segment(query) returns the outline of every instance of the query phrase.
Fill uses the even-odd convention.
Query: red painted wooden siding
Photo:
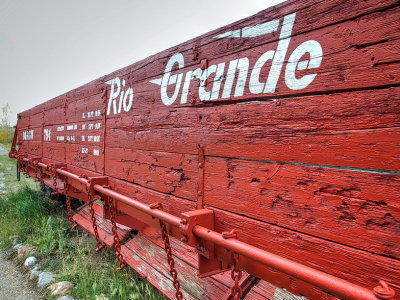
[[[162,202],[165,209],[176,215],[196,208],[199,186],[198,145],[203,146],[205,155],[204,204],[216,211],[216,230],[221,232],[237,227],[240,239],[259,247],[370,288],[380,279],[387,280],[400,294],[400,63],[400,8],[397,0],[377,1],[312,0],[306,1],[289,1],[160,53],[110,74],[19,114],[18,137],[21,142],[20,151],[48,162],[64,162],[77,173],[102,174],[112,177],[112,188],[147,203]],[[294,12],[296,16],[275,92],[255,94],[248,88],[252,70],[261,55],[278,47],[283,20]],[[296,71],[296,78],[312,74],[317,74],[307,87],[297,90],[290,89],[284,78],[290,54],[304,41],[315,40],[321,45],[323,56],[320,66],[313,69]],[[217,100],[202,101],[199,97],[199,79],[191,80],[186,103],[181,103],[183,86],[187,72],[194,71],[203,64],[207,67],[225,63],[224,75],[216,79],[215,72],[208,77],[204,88],[206,92],[221,84]],[[175,101],[165,106],[160,97],[160,85],[150,82],[162,77],[171,56],[181,53],[185,67],[174,64],[171,75],[182,75],[182,82]],[[222,99],[230,61],[248,57],[249,67],[242,96],[234,97],[237,79],[233,83],[230,97]],[[107,83],[115,78],[125,81],[124,92],[133,88],[133,104],[128,112],[106,114],[112,91]],[[265,268],[263,276],[273,283],[314,299],[331,298],[326,294],[306,284]],[[214,38],[224,33],[267,22],[279,19],[278,31],[251,38]],[[262,68],[258,80],[263,83],[267,81],[272,64],[269,60]],[[177,85],[173,83],[167,87],[167,95],[171,98]],[[24,131],[34,134],[24,139]],[[310,52],[301,58],[310,60]]]

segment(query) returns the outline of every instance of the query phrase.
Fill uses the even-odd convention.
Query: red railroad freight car
[[[280,287],[311,299],[393,299],[400,293],[400,129],[400,76],[399,67],[400,9],[398,0],[375,1],[309,0],[286,2],[177,46],[110,74],[19,114],[14,142],[10,156],[18,159],[21,169],[57,192],[67,195],[67,207],[71,221],[83,227],[96,237],[100,249],[106,245],[114,248],[122,266],[127,263],[169,297],[193,299],[275,299]],[[70,197],[85,201],[86,205],[76,211],[71,210]],[[139,232],[132,238],[130,230]]]

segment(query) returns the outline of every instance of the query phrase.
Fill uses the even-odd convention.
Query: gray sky
[[[0,79],[1,85],[0,106],[10,103],[12,114],[11,122],[15,123],[17,113],[32,107],[106,74],[207,32],[229,24],[283,1],[279,0],[196,0],[152,1],[120,0],[114,1],[92,0],[35,0],[0,0]]]

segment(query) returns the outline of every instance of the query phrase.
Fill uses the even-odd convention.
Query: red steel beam
[[[252,259],[264,265],[271,267],[316,286],[341,298],[359,300],[359,299],[372,300],[378,299],[372,290],[367,289],[351,283],[347,281],[304,265],[271,253],[260,249],[249,244],[240,241],[235,238],[231,238],[227,239],[222,237],[220,233],[210,230],[201,226],[195,226],[193,229],[193,233],[200,238],[211,242],[215,244]]]
[[[296,262],[271,253],[240,241],[235,238],[225,238],[222,234],[198,225],[193,227],[193,233],[198,237],[230,250],[241,255],[245,256],[262,264],[276,269],[282,272],[307,282],[323,290],[341,298],[359,300],[394,299],[394,291],[384,282],[380,282],[382,285],[375,288],[375,292],[342,279],[312,268]],[[112,190],[104,186],[96,184],[92,188],[100,193],[113,198],[156,218],[168,223],[176,227],[180,226],[182,219],[159,209],[150,206]],[[57,173],[78,181],[89,187],[90,184],[89,179],[83,178],[64,169],[56,169]],[[43,163],[38,163],[38,166],[46,168],[48,166]]]
[[[98,185],[94,185],[93,189],[105,195],[115,199],[126,204],[143,212],[149,215],[159,219],[172,225],[178,228],[181,223],[182,219],[166,212],[159,209],[155,209],[139,201],[138,201],[102,186]]]
[[[240,241],[235,238],[225,239],[222,234],[201,226],[194,226],[193,233],[200,238],[214,243],[225,248],[254,260],[262,264],[276,269],[287,274],[307,282],[337,296],[352,300],[362,300],[394,299],[394,291],[385,284],[383,296],[377,296],[373,291],[349,282],[345,280],[320,271],[304,265],[271,253]],[[113,198],[156,218],[168,223],[176,227],[180,226],[182,219],[159,209],[155,209],[141,202],[121,194],[106,187],[96,184],[92,188],[100,193]],[[56,171],[61,174],[79,181],[89,186],[89,180],[80,177],[63,169],[57,169]]]

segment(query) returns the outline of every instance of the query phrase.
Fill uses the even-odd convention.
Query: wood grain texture
[[[32,157],[41,157],[45,163],[64,162],[70,172],[91,176],[108,175],[112,189],[147,204],[162,202],[163,209],[177,216],[197,207],[199,185],[204,186],[203,203],[215,212],[216,230],[220,232],[237,229],[239,239],[266,250],[369,288],[374,287],[380,279],[387,281],[399,292],[400,256],[400,154],[400,78],[399,72],[400,8],[397,0],[375,1],[337,0],[307,1],[288,1],[250,17],[186,42],[107,75],[19,114],[18,128],[19,151]],[[151,240],[139,235],[135,247],[124,252],[131,265],[170,297],[173,293],[165,267],[154,254],[154,249],[162,250],[156,236]],[[334,297],[311,285],[267,267],[259,267],[254,261],[240,257],[241,266],[247,271],[278,286],[313,299],[334,299]],[[295,78],[316,74],[311,83],[301,89],[294,89],[294,79],[288,79],[290,58],[306,41],[316,41],[322,49],[322,60],[318,68],[308,69],[312,60],[312,50],[301,55],[303,70],[295,70]],[[132,87],[134,93],[132,109],[113,113],[111,80],[117,79],[124,83],[121,93]],[[180,53],[183,65],[173,64],[171,72],[179,77],[167,79],[166,96],[172,97],[181,73],[183,80],[171,105],[163,105],[160,85],[150,82],[158,79],[161,86],[171,57]],[[227,73],[231,62],[240,59],[249,62],[242,93],[235,94],[239,71],[235,71],[230,93],[222,97],[229,78]],[[185,75],[202,67],[209,70],[217,64],[224,70],[219,76],[211,72],[204,82],[196,78],[190,80],[185,103],[183,89]],[[271,21],[279,24],[275,32],[247,38],[242,37],[246,28],[256,32],[261,24]],[[261,283],[252,289],[248,299],[269,298],[273,291],[271,285]],[[221,276],[214,287],[209,281],[204,288],[208,291],[215,289],[210,298],[219,298],[228,282]],[[183,257],[185,250],[176,243],[180,267],[186,270],[194,268],[193,256]],[[203,294],[201,286],[191,274],[186,282],[197,282],[198,286],[185,286],[184,296],[196,298]],[[283,55],[281,73],[269,72],[278,53]],[[85,192],[80,184],[69,182],[73,188],[73,195],[85,201]],[[204,177],[199,171],[198,148],[203,147],[205,156]],[[267,92],[262,84],[278,73],[276,88]],[[291,17],[295,23],[285,39],[281,34]],[[225,250],[217,247],[217,256],[227,263],[230,257]],[[215,38],[228,32],[240,32],[241,38]],[[126,205],[116,203],[121,213],[136,213]],[[213,100],[202,100],[202,88],[205,94],[216,89]],[[271,59],[255,68],[261,57],[272,52]],[[175,238],[180,238],[180,230],[174,229],[170,232]],[[287,40],[287,51],[278,51]],[[263,87],[259,92],[255,88],[258,80]],[[254,76],[254,69],[260,69],[260,76]],[[123,96],[119,94],[115,96],[116,104]],[[44,181],[51,184],[50,177]]]

